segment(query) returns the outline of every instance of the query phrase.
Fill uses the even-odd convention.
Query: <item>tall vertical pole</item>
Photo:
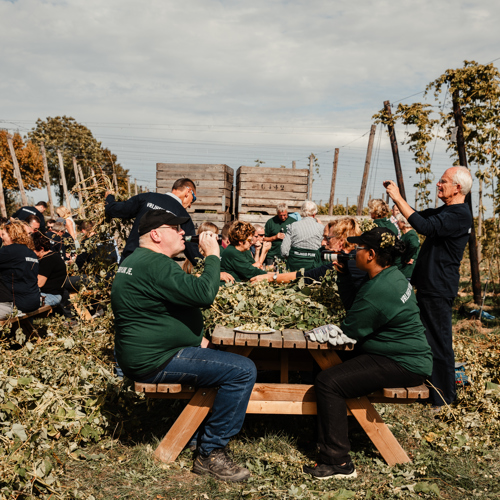
[[[71,211],[70,199],[67,186],[64,168],[63,158],[61,153],[59,149],[57,149],[57,153],[59,162],[60,172],[64,195],[66,200],[66,205],[69,211],[70,209]]]
[[[400,161],[398,148],[394,126],[389,122],[388,127],[393,157],[395,168],[397,182],[400,193],[404,200],[406,201],[406,197],[403,178]],[[384,107],[387,115],[390,119],[392,116],[391,108],[389,101],[384,101]]]
[[[88,199],[88,194],[85,181],[83,174],[82,168],[81,168],[80,164],[77,163],[77,166],[79,174],[80,181],[83,187],[85,200],[87,201]]]
[[[309,157],[309,174],[308,193],[308,200],[312,200],[312,196],[313,178],[313,155],[312,153]]]
[[[130,199],[131,195],[130,180],[130,179],[127,175],[127,184],[128,196]]]
[[[332,175],[331,188],[330,193],[329,204],[328,215],[333,215],[333,209],[335,189],[338,163],[339,152],[339,148],[335,148],[333,167]]]
[[[17,179],[19,187],[22,203],[24,207],[28,205],[27,197],[25,192],[22,178],[13,143],[13,139],[11,135],[7,135],[7,140],[12,159],[13,163],[14,175]]]
[[[79,207],[79,213],[80,211],[82,217],[85,218],[85,211],[83,205],[82,189],[83,185],[81,180],[80,177],[78,169],[78,165],[75,157],[72,158],[74,170],[76,183],[75,188],[76,188],[78,193]]]
[[[292,169],[296,169],[296,161],[292,161]]]
[[[139,194],[138,193],[137,181],[138,180],[134,179],[134,183],[135,195]]]
[[[483,207],[482,201],[483,193],[483,179],[479,177],[479,201],[478,224],[478,240],[477,244],[478,250],[478,261],[481,261],[482,257],[482,247],[481,243],[482,229]]]
[[[0,212],[2,217],[7,218],[7,214],[5,200],[3,188],[3,183],[1,175],[1,168],[0,170]]]
[[[51,185],[47,159],[46,155],[46,151],[44,146],[44,142],[41,142],[40,145],[41,152],[44,169],[44,176],[47,188],[47,193],[48,197],[49,207],[51,217],[55,216],[54,206],[51,189]]]
[[[469,252],[471,271],[472,285],[474,301],[477,305],[481,305],[481,287],[476,236],[475,227],[473,221],[469,238]],[[453,107],[455,123],[457,127],[457,148],[460,164],[462,166],[469,168],[467,160],[464,137],[463,128],[462,114],[459,102],[458,90],[455,90],[453,94]],[[465,201],[468,205],[472,215],[473,215],[471,193],[469,192],[466,196]]]
[[[349,206],[348,197],[346,197],[346,215],[349,215]]]
[[[363,176],[361,188],[358,201],[357,212],[358,216],[362,215],[363,208],[365,195],[369,172],[374,141],[376,129],[376,125],[372,125],[371,127],[366,158],[365,163]]]
[[[98,188],[98,184],[96,178],[95,173],[92,167],[91,169],[91,173],[94,185],[94,187]]]

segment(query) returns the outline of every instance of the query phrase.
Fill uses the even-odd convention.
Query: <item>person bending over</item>
[[[319,479],[335,477],[356,477],[356,471],[349,455],[349,447],[346,399],[364,396],[385,387],[419,386],[432,371],[432,356],[411,284],[393,264],[397,254],[401,252],[401,243],[388,228],[375,228],[359,236],[348,238],[349,243],[357,244],[356,265],[368,274],[340,328],[350,338],[357,340],[357,347],[362,349],[360,354],[342,363],[320,372],[314,382],[317,402],[318,440],[319,455],[316,466],[304,466],[303,471]]]

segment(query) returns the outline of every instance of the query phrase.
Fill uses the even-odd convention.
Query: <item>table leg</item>
[[[154,457],[163,462],[171,462],[175,461],[177,457],[201,424],[211,409],[217,392],[216,388],[202,388],[197,390],[181,414],[176,420],[157,448],[154,453]]]
[[[366,396],[358,398],[350,399],[346,401],[347,407],[365,431],[366,433],[388,464],[392,466],[398,463],[412,462],[406,453],[378,413]],[[337,353],[331,350],[309,350],[309,351],[320,367],[323,370],[341,363],[342,362]]]

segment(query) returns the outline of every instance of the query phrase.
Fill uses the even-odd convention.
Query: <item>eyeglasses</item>
[[[265,235],[265,233],[255,233],[255,236],[258,237],[264,237]]]
[[[357,251],[364,250],[368,250],[368,248],[359,246],[356,246],[355,249]]]
[[[192,202],[193,203],[195,202],[197,198],[192,188],[191,190],[190,188],[193,199]]]
[[[253,236],[249,238],[248,237],[246,241],[249,242],[253,242]]]
[[[156,229],[164,228],[168,228],[173,229],[177,232],[180,232],[182,229],[180,225],[163,225]]]

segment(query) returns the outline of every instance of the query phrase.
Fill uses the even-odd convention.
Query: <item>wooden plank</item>
[[[255,383],[250,399],[252,401],[278,401],[315,402],[316,400],[314,386],[309,384],[294,384],[272,383]]]
[[[277,331],[271,334],[260,335],[260,347],[282,348],[283,344],[283,340],[282,335],[280,331]]]
[[[323,371],[326,369],[341,363],[342,362],[340,358],[336,352],[332,348],[327,350],[310,350],[309,352],[314,359]]]
[[[183,390],[183,386],[180,384],[157,384],[156,392],[159,393],[173,393],[171,394],[179,393]]]
[[[281,192],[288,192],[303,193],[306,197],[307,189],[307,185],[294,184],[290,184],[284,183],[285,181],[281,179],[280,181],[276,182],[255,181],[251,182],[238,182],[236,186],[237,191],[241,192],[252,191],[261,191],[265,192],[269,194],[280,191]]]
[[[214,187],[207,187],[201,186],[197,187],[196,192],[197,199],[201,197],[219,197],[223,195],[226,196],[230,196],[232,192],[233,186],[226,187],[225,184],[229,184],[224,181],[220,181],[222,185]],[[168,187],[167,183],[162,181],[157,181],[157,189],[158,187],[167,189]]]
[[[220,171],[224,171],[234,173],[234,169],[225,164],[201,164],[169,163],[157,163],[156,165],[157,171],[168,171],[175,170],[186,173],[187,170],[200,171],[213,171],[215,172]],[[185,174],[184,177],[188,177]]]
[[[154,453],[154,457],[162,462],[173,462],[186,445],[195,432],[208,414],[213,404],[217,391],[215,388],[199,388],[161,442]]]
[[[271,197],[275,200],[288,200],[293,201],[296,205],[299,201],[302,202],[307,199],[307,194],[301,192],[283,191],[279,190],[270,192],[265,190],[257,190],[253,191],[240,189],[238,192],[238,196],[244,200],[249,199],[261,199],[269,200],[269,197]]]
[[[406,388],[384,388],[382,392],[384,397],[393,398],[406,398],[407,396],[407,392]]]
[[[230,173],[221,171],[219,172],[209,172],[201,171],[195,173],[195,178],[191,179],[196,184],[204,180],[211,181],[218,181],[222,182],[226,181],[233,184],[233,177]],[[172,178],[176,179],[168,187],[169,191],[172,188],[173,184],[177,179],[181,178],[186,175],[186,172],[158,172],[156,177],[157,181],[162,180],[171,180]]]
[[[306,338],[307,345],[307,349],[329,349],[331,344],[330,344],[327,342],[324,343],[314,342]]]
[[[257,334],[248,334],[237,332],[236,331],[234,338],[234,345],[239,346],[258,346],[259,344],[259,335]]]
[[[250,174],[244,174],[240,175],[239,172],[236,176],[236,186],[244,185],[248,183],[253,184],[267,183],[274,184],[284,184],[292,187],[295,189],[304,187],[307,189],[308,184],[307,177],[290,177],[277,174],[275,175],[268,175],[260,173]]]
[[[227,212],[222,213],[194,213],[190,214],[196,230],[204,222],[206,221],[214,223],[221,231],[223,227],[227,222],[231,222],[231,214]]]
[[[135,382],[135,390],[136,392],[155,393],[157,392],[157,386],[156,384],[148,383]],[[179,386],[180,388],[180,384],[178,384]]]
[[[307,343],[303,333],[301,330],[293,329],[286,329],[282,331],[283,335],[283,348],[297,348],[304,349],[307,347]]]
[[[280,414],[293,415],[291,414],[300,415],[317,415],[317,406],[315,402],[302,402],[280,401],[249,401],[246,413],[251,414]]]
[[[231,191],[234,187],[232,183],[228,180],[211,180],[203,180],[197,179],[194,181],[196,186],[197,194],[199,189],[226,189]],[[157,180],[156,186],[160,188],[164,188],[170,190],[176,179],[164,179],[162,178]]]
[[[240,166],[237,170],[237,175],[248,174],[271,175],[278,175],[282,177],[290,178],[303,177],[308,177],[309,173],[309,169],[292,169],[272,168],[266,167],[244,166]]]
[[[217,325],[214,330],[211,341],[217,345],[234,345],[234,337],[235,335],[234,330],[223,326]]]
[[[368,436],[386,461],[391,466],[400,463],[412,462],[406,453],[370,402],[366,396],[363,397],[350,399],[346,400],[347,406],[353,415],[363,428]]]
[[[407,388],[408,396],[409,399],[413,398],[420,399],[427,399],[429,396],[429,389],[426,385],[422,384],[423,385],[413,387],[409,387]]]

